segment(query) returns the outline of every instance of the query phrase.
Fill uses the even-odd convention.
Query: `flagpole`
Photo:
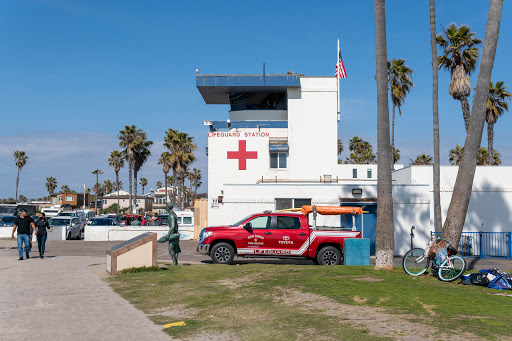
[[[340,121],[340,99],[339,78],[338,76],[336,77],[337,81],[337,113],[338,121]],[[337,66],[339,62],[339,55],[340,51],[339,44],[339,38],[337,41],[337,57],[336,55],[337,61]]]

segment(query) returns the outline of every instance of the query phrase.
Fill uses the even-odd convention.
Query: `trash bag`
[[[482,272],[482,271],[475,274],[471,274],[475,276],[472,276],[471,279],[471,284],[476,285],[484,286],[488,286],[490,282],[490,281],[487,275],[489,274]]]
[[[488,273],[483,271],[481,271],[477,273],[472,273],[468,275],[465,275],[463,278],[462,284],[467,285],[471,285],[488,286],[490,282],[490,280],[488,277]]]

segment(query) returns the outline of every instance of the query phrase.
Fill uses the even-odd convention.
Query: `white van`
[[[57,214],[57,217],[67,216],[68,217],[78,217],[80,221],[80,223],[83,227],[87,221],[88,220],[85,213],[81,211],[62,211]]]
[[[85,213],[87,220],[89,220],[95,217],[95,211],[91,209],[84,209],[86,210],[81,210]]]

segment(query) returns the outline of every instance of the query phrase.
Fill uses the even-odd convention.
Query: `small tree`
[[[119,212],[119,208],[117,204],[115,203],[102,210],[101,211],[102,214],[116,213]]]

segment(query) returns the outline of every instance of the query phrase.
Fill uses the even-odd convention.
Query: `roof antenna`
[[[265,62],[263,62],[263,86],[265,86],[266,77],[265,72]]]

